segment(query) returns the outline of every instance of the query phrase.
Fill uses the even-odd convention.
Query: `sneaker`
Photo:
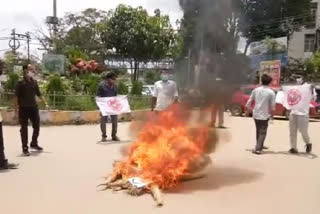
[[[253,150],[252,153],[257,155],[261,155],[263,153],[261,151],[257,150]]]
[[[107,138],[106,137],[102,137],[101,142],[107,142]]]
[[[222,126],[218,126],[219,129],[226,129],[228,127]]]
[[[112,136],[112,141],[120,141],[120,138],[116,136],[114,136],[113,138]]]
[[[294,154],[298,154],[298,150],[293,148],[289,150],[289,153]]]
[[[30,147],[35,150],[39,151],[43,151],[43,148],[36,144],[31,144]]]
[[[306,153],[310,154],[312,151],[312,144],[307,144],[306,147]]]
[[[7,168],[5,169],[18,169],[19,164],[11,163],[7,163]]]
[[[30,153],[28,149],[23,149],[23,155],[26,156],[30,156]]]
[[[5,158],[5,160],[2,160],[0,163],[0,170],[7,169],[9,168],[7,168],[8,162]]]

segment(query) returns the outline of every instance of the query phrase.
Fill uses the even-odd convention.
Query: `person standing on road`
[[[0,111],[0,170],[11,169],[15,169],[19,166],[17,164],[9,163],[5,156],[4,149],[3,129],[2,124],[2,116]],[[0,60],[0,75],[2,75],[3,70],[3,66],[5,64]],[[3,89],[1,85],[1,80],[0,83],[0,91],[2,94],[3,90]]]
[[[313,89],[312,85],[308,84],[305,80],[303,76],[297,78],[297,84],[301,86],[302,87],[306,87],[306,93],[301,93],[300,102],[303,102],[298,107],[292,108],[290,113],[289,122],[290,140],[291,148],[288,152],[292,154],[297,154],[298,153],[297,146],[297,135],[298,129],[301,134],[306,145],[306,152],[311,154],[312,150],[312,144],[310,143],[310,139],[308,131],[309,123],[309,112],[310,108],[309,105],[313,98]],[[294,94],[291,95],[294,99]]]
[[[263,149],[265,149],[264,144],[267,134],[268,124],[270,119],[273,119],[273,113],[275,110],[275,92],[267,86],[273,81],[271,77],[267,75],[263,75],[261,79],[262,83],[262,86],[257,88],[253,90],[249,100],[246,105],[247,109],[251,109],[253,101],[255,105],[253,111],[253,117],[255,122],[256,128],[256,146],[252,153],[260,155]]]
[[[34,79],[36,70],[34,66],[30,64],[23,66],[23,79],[16,84],[15,96],[16,94],[15,107],[15,112],[18,116],[21,127],[20,131],[21,135],[23,153],[26,157],[30,155],[28,145],[28,121],[30,120],[32,124],[33,130],[33,134],[31,143],[30,147],[38,151],[42,151],[44,149],[39,146],[38,140],[40,129],[40,118],[38,106],[36,100],[36,96],[40,98],[45,107],[48,108],[48,106],[45,100],[42,96],[40,91],[36,80]]]
[[[105,76],[104,80],[100,85],[97,91],[97,97],[113,97],[117,96],[117,92],[116,81],[117,77],[115,73],[111,72]],[[117,136],[118,122],[118,116],[116,115],[111,115],[112,129],[112,140],[115,141],[120,141],[119,137]],[[106,124],[108,120],[108,116],[102,116],[102,113],[101,116],[100,123],[100,127],[102,134],[102,138],[101,142],[105,142],[107,141]]]
[[[152,111],[164,111],[168,109],[173,103],[178,102],[178,92],[177,85],[175,81],[169,80],[169,74],[167,70],[163,70],[161,73],[161,80],[156,82],[154,85],[154,91],[152,99],[151,108]]]
[[[224,84],[221,78],[217,78],[216,81],[216,93],[215,97],[214,104],[212,107],[211,114],[211,124],[210,126],[214,128],[216,127],[216,122],[218,116],[218,128],[221,129],[225,129],[224,122],[225,103],[224,102],[225,99],[223,91],[223,84]]]

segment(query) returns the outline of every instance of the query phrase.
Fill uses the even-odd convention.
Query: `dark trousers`
[[[269,120],[256,120],[255,118],[256,132],[256,151],[262,151],[267,134],[268,124]]]
[[[34,145],[38,145],[38,140],[40,129],[40,119],[38,107],[23,107],[19,108],[19,119],[21,127],[20,131],[21,135],[22,145],[23,149],[27,149],[28,147],[28,121],[30,120],[32,124],[33,130],[33,134],[31,144]]]
[[[118,120],[118,116],[116,115],[111,115],[112,129],[112,137],[116,137],[117,136]],[[102,134],[102,137],[105,138],[107,137],[106,128],[106,124],[108,120],[108,116],[102,116],[101,114],[100,125],[101,130]]]
[[[3,164],[6,159],[5,160],[4,147],[3,133],[2,122],[0,122],[0,166]]]

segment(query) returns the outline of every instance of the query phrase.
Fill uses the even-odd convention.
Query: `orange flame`
[[[139,177],[148,182],[149,183],[157,184],[161,189],[166,189],[174,187],[181,179],[185,175],[189,173],[192,164],[200,159],[205,151],[208,138],[208,128],[203,125],[192,130],[192,135],[188,130],[186,119],[191,115],[187,111],[183,111],[178,105],[174,105],[167,111],[158,113],[155,119],[146,123],[139,134],[137,140],[130,147],[129,151],[125,160],[116,164],[114,173],[120,175],[126,179],[133,177]]]

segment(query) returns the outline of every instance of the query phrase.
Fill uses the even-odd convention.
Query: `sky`
[[[44,27],[44,21],[47,16],[52,16],[53,12],[53,0],[1,0],[7,2],[4,7],[0,7],[0,55],[1,57],[7,48],[8,50],[9,48],[7,40],[1,40],[5,37],[9,37],[13,28],[15,28],[17,33],[21,33],[22,34],[28,31],[32,32],[39,27]],[[145,7],[151,14],[156,9],[160,9],[161,13],[170,15],[170,21],[174,24],[176,20],[181,18],[183,14],[179,6],[178,0],[57,0],[57,6],[58,16],[61,17],[68,12],[79,12],[87,8],[96,8],[102,10],[107,10],[116,8],[120,4],[127,4],[135,7],[140,6]],[[33,44],[31,47],[31,52],[41,57],[41,52],[38,50],[39,46]],[[26,52],[26,46],[22,44],[19,51]],[[32,41],[33,43],[37,43],[36,41]]]

